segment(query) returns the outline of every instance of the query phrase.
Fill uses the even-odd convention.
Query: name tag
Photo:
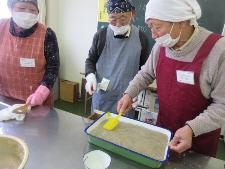
[[[35,59],[25,58],[20,58],[20,66],[23,67],[35,67]]]
[[[177,81],[181,83],[189,84],[194,85],[194,72],[190,71],[185,71],[177,70],[176,73],[177,77]]]
[[[111,81],[105,78],[103,78],[101,82],[100,84],[99,82],[99,89],[104,90],[102,91],[106,91],[110,82]]]

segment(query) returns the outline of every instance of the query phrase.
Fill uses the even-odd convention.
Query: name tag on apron
[[[177,81],[181,83],[189,84],[194,85],[194,72],[190,71],[185,71],[177,70],[176,73],[177,77]]]
[[[103,78],[101,82],[100,84],[99,82],[99,89],[104,90],[102,91],[106,91],[110,82],[111,81],[105,78]]]
[[[28,58],[20,58],[20,66],[23,67],[35,67],[35,59],[30,58],[32,59]]]

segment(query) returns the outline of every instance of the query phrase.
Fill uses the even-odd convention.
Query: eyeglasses
[[[118,25],[119,25],[123,26],[129,24],[131,20],[131,16],[129,13],[129,15],[127,14],[120,13],[116,14],[109,16],[109,23],[115,26]]]

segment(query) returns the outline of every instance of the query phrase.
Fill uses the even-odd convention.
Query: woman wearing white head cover
[[[156,79],[157,83],[157,89],[159,101],[159,113],[157,123],[159,126],[170,129],[175,134],[170,146],[171,149],[179,153],[183,152],[191,148],[192,150],[206,155],[215,157],[220,134],[220,129],[225,121],[225,72],[225,38],[211,32],[199,26],[197,20],[201,15],[201,10],[196,0],[150,0],[146,7],[146,12],[145,16],[146,22],[152,33],[152,37],[156,42],[146,63],[131,82],[125,92],[126,93],[121,99],[118,104],[117,111],[122,112],[128,110],[134,97]]]

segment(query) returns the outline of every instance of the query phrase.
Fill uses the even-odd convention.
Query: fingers
[[[31,107],[35,106],[35,99],[36,98],[32,97],[29,103],[29,104]]]
[[[189,149],[190,147],[191,149],[192,143],[192,131],[189,127],[185,126],[177,130],[175,134],[173,139],[171,140],[170,145],[170,149],[179,153],[181,153]]]
[[[181,153],[186,150],[185,147],[185,145],[183,141],[179,138],[175,136],[174,137],[171,141],[169,147],[170,145],[170,149],[179,153]]]
[[[28,103],[31,107],[35,106],[42,105],[44,101],[41,94],[40,93],[36,93],[35,91],[35,93],[29,96],[26,102],[27,105]]]
[[[188,149],[189,149],[186,144],[185,142],[181,142],[177,141],[179,142],[174,142],[170,144],[170,149],[178,153],[181,153],[187,150]]]
[[[120,112],[122,105],[122,99],[120,99],[117,105],[117,112]]]
[[[127,104],[123,104],[121,107],[119,112],[124,112],[125,113],[129,111],[130,109],[132,107]]]
[[[33,96],[33,94],[29,96],[26,101],[26,104],[30,104],[31,100]]]
[[[126,104],[122,104],[118,112],[120,112],[125,113],[129,111],[129,108],[127,104],[125,103]]]
[[[91,87],[93,87],[93,91],[96,91],[97,87],[96,82],[92,84],[94,85]]]
[[[91,95],[93,94],[92,90],[91,89],[91,85],[88,83],[86,83],[85,88],[87,92]]]
[[[85,88],[87,92],[91,95],[95,92],[97,87],[96,88],[96,84],[95,82],[92,86],[90,83],[86,83]],[[93,87],[93,91],[92,89]]]
[[[131,107],[132,103],[132,100],[127,94],[123,96],[120,100],[117,105],[117,112],[122,112],[123,113],[128,112]]]
[[[126,98],[122,97],[118,103],[117,108],[117,112],[120,112],[125,113],[126,112],[128,108],[128,104],[127,103]]]
[[[94,91],[90,90],[88,91],[89,95],[92,95],[94,93],[92,92]]]
[[[91,86],[90,84],[89,94],[91,95],[95,92],[97,87],[96,88],[96,83],[95,83]],[[92,91],[92,89],[93,89],[93,90]]]
[[[174,137],[171,141],[170,144],[170,146],[176,146],[179,142],[179,138],[175,136]]]

